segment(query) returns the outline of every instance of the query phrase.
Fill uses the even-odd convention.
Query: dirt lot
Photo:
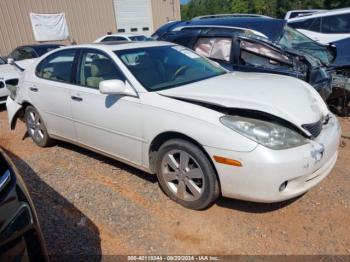
[[[155,178],[126,165],[80,148],[59,142],[56,146],[44,149],[36,146],[26,135],[24,124],[20,122],[14,132],[9,131],[5,106],[0,108],[0,145],[8,151],[24,177],[36,205],[50,254],[87,254],[99,256],[106,254],[267,254],[350,254],[350,139],[343,138],[338,161],[331,175],[318,186],[298,199],[278,204],[259,204],[228,199],[221,199],[210,209],[203,211],[192,211],[181,207],[168,199],[159,188]],[[350,136],[350,119],[341,119],[344,135]]]

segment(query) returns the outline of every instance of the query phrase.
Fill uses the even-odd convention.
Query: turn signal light
[[[241,162],[236,160],[230,159],[223,157],[218,156],[214,156],[214,160],[219,163],[229,165],[240,167],[242,167],[242,163]]]

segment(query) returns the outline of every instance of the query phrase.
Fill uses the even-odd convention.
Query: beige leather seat
[[[91,69],[91,76],[87,77],[86,81],[87,85],[88,86],[94,88],[98,88],[101,81],[106,80],[117,79],[118,77],[117,72],[115,72],[115,65],[113,65],[111,61],[107,59],[97,59],[93,61],[92,60]]]

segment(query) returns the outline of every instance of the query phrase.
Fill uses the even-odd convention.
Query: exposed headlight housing
[[[16,79],[10,79],[5,81],[6,85],[6,88],[9,90],[11,99],[15,100],[17,93],[17,89],[18,81],[20,80]]]
[[[235,116],[226,115],[220,118],[220,122],[231,129],[252,140],[258,143],[271,149],[278,150],[286,149],[300,146],[305,144],[308,142],[306,138],[294,131],[289,128],[273,123],[261,120],[250,118]]]

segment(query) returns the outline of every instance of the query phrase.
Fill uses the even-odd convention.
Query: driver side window
[[[232,39],[230,38],[216,37],[202,37],[204,38],[199,38],[194,47],[194,51],[199,54],[205,56],[209,58],[228,62],[230,61],[231,51]]]
[[[78,68],[77,83],[79,85],[84,86],[95,89],[99,89],[99,84],[101,81],[108,80],[116,79],[124,81],[126,79],[109,56],[107,55],[95,50],[83,51],[81,57],[79,69]]]
[[[245,65],[249,65],[259,67],[273,68],[290,67],[292,66],[292,62],[289,57],[285,55],[274,50],[267,46],[253,42],[242,40],[240,42],[241,53],[240,56],[241,62]]]

